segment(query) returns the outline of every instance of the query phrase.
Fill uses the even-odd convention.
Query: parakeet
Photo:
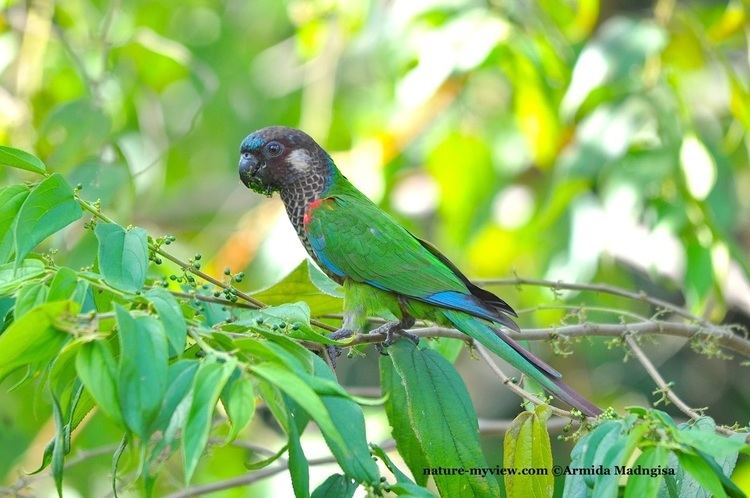
[[[561,381],[561,374],[521,346],[503,331],[502,327],[519,331],[511,316],[518,316],[507,303],[492,293],[475,285],[452,263],[432,245],[414,236],[352,185],[341,173],[329,155],[308,135],[297,129],[274,126],[255,131],[243,140],[240,148],[239,175],[245,186],[269,196],[278,191],[290,220],[308,254],[324,272],[344,288],[344,317],[342,328],[331,336],[342,339],[363,328],[369,316],[381,316],[389,321],[372,331],[386,334],[389,343],[420,319],[456,328],[479,342],[542,386],[553,395],[590,416],[600,414],[600,410]]]

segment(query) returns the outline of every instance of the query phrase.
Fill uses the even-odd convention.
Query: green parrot
[[[331,335],[337,339],[348,337],[365,326],[368,316],[381,316],[389,321],[372,331],[386,334],[386,346],[399,334],[419,339],[405,331],[419,319],[453,327],[470,336],[542,386],[553,395],[591,417],[602,411],[561,381],[561,374],[521,346],[503,331],[502,327],[520,331],[511,316],[517,316],[510,306],[494,294],[475,285],[452,263],[432,245],[415,237],[352,185],[340,172],[329,155],[310,137],[300,130],[274,126],[255,131],[243,140],[240,149],[239,173],[241,181],[252,190],[269,196],[275,192],[279,193],[291,222],[309,255],[324,272],[344,288],[344,317],[342,328]]]

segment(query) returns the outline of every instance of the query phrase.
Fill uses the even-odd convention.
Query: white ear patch
[[[311,158],[308,152],[304,149],[299,148],[294,150],[288,155],[287,162],[295,171],[301,172],[305,172],[309,171],[312,167],[312,163]]]

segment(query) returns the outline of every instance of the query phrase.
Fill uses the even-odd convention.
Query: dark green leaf
[[[77,354],[76,359],[76,370],[81,381],[105,414],[117,423],[122,423],[122,419],[117,386],[117,365],[109,346],[105,341],[95,341],[83,344]]]
[[[409,419],[427,459],[431,467],[486,467],[487,463],[479,446],[478,429],[476,414],[463,382],[451,364],[436,352],[429,349],[418,349],[409,341],[398,341],[388,350],[396,370],[404,381]],[[496,479],[463,474],[463,476],[434,476],[437,487],[443,496],[479,497],[499,496],[500,489]]]
[[[42,161],[33,155],[22,150],[0,145],[0,164],[17,168],[41,174],[46,173],[46,166]]]
[[[330,476],[313,491],[311,498],[351,498],[359,485],[355,481],[340,474],[334,474]]]
[[[165,329],[169,346],[170,353],[170,357],[181,354],[185,348],[187,332],[187,326],[181,308],[179,304],[172,294],[165,289],[157,287],[149,290],[145,295],[154,306]]]
[[[145,281],[148,263],[148,253],[147,234],[145,230],[137,227],[127,230],[117,224],[105,223],[98,223],[95,229],[95,233],[99,242],[98,257],[100,270],[107,283],[118,289],[133,292],[142,288]]]
[[[118,377],[119,399],[124,421],[128,428],[146,441],[150,435],[149,430],[159,410],[166,387],[167,371],[167,344],[162,325],[152,317],[148,316],[133,318],[122,306],[116,305],[115,309],[120,341],[120,356]]]
[[[22,205],[29,193],[29,188],[24,185],[12,185],[0,190],[0,263],[4,263],[8,261],[13,250],[14,244],[14,239],[12,226]]]
[[[546,421],[549,416],[548,407],[539,404],[533,412],[525,411],[517,416],[504,438],[504,447],[503,466],[507,468],[525,469],[532,468],[552,469],[552,458],[550,441],[546,426]],[[554,491],[554,478],[551,474],[545,475],[523,475],[519,472],[515,475],[504,475],[507,498],[544,497],[551,497]]]
[[[35,308],[13,323],[0,337],[0,380],[20,366],[27,365],[46,365],[58,352],[63,345],[71,336],[55,328],[56,321],[65,316],[75,315],[78,311],[78,305],[69,301],[46,303]]]
[[[14,226],[16,264],[17,268],[29,252],[47,237],[60,230],[81,217],[82,211],[78,203],[75,199],[71,188],[60,174],[55,173],[44,180],[33,189],[26,198],[19,211]]]
[[[220,361],[214,357],[208,357],[200,366],[196,372],[192,392],[192,400],[190,410],[185,423],[183,435],[184,469],[186,484],[190,482],[199,460],[206,446],[211,426],[213,412],[223,388],[236,366],[236,361]]]

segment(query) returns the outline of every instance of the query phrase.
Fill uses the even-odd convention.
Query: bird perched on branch
[[[344,318],[342,328],[331,335],[336,339],[346,338],[364,327],[368,316],[381,316],[389,321],[372,331],[386,334],[385,346],[391,344],[399,334],[415,340],[419,339],[405,331],[418,319],[425,319],[441,325],[452,326],[476,340],[541,385],[552,394],[587,415],[594,416],[601,411],[561,381],[561,374],[528,351],[506,334],[502,329],[520,330],[511,317],[517,315],[507,303],[492,293],[475,285],[452,263],[432,245],[415,237],[352,185],[340,172],[329,155],[310,137],[302,131],[284,127],[268,127],[252,133],[243,140],[240,150],[239,173],[242,183],[255,191],[269,196],[275,192],[279,193],[291,222],[309,255],[326,274],[344,287]]]

